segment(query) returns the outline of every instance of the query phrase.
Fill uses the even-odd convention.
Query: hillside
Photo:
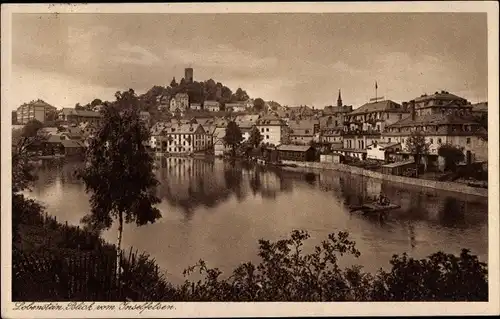
[[[187,93],[189,97],[190,103],[202,103],[207,100],[214,100],[220,102],[223,109],[226,103],[242,101],[246,101],[250,98],[245,90],[239,88],[234,92],[229,88],[220,82],[216,82],[212,79],[201,82],[194,81],[189,83],[182,79],[179,84],[174,77],[169,86],[164,87],[155,85],[145,93],[138,96],[141,110],[153,113],[158,113],[158,107],[161,103],[165,103],[178,93]],[[74,108],[92,110],[95,106],[113,102],[103,101],[99,99],[98,99],[84,105],[77,104]]]

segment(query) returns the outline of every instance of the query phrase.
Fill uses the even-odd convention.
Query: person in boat
[[[379,204],[384,206],[389,205],[389,201],[387,197],[383,194],[381,194],[379,198]]]

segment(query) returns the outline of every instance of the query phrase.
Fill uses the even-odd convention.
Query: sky
[[[377,95],[400,103],[424,94],[445,90],[463,97],[474,103],[487,100],[487,26],[485,13],[336,13],[254,14],[171,14],[155,13],[77,14],[66,13],[62,14],[12,14],[12,68],[10,106],[13,110],[23,103],[40,98],[57,107],[72,107],[77,103],[85,104],[96,98],[112,100],[116,91],[131,88],[142,94],[154,85],[167,86],[175,75],[177,80],[183,77],[185,67],[193,67],[195,80],[202,81],[212,78],[235,91],[239,86],[247,91],[250,97],[276,101],[287,106],[308,105],[319,108],[336,103],[340,88],[344,104],[359,107],[375,95],[375,82],[379,83]]]

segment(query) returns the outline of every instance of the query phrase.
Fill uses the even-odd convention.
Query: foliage
[[[33,166],[30,161],[31,157],[29,150],[30,146],[39,141],[40,137],[38,131],[42,128],[43,124],[37,120],[32,120],[25,125],[16,139],[16,143],[12,149],[12,227],[13,241],[16,242],[20,239],[19,230],[19,225],[29,219],[33,216],[41,212],[42,208],[39,204],[32,200],[26,199],[20,192],[30,188],[37,177],[33,173]]]
[[[251,131],[250,134],[248,141],[248,142],[252,147],[257,148],[261,143],[263,139],[263,137],[259,130],[256,126],[253,126]]]
[[[307,232],[294,230],[289,239],[279,240],[274,243],[264,240],[259,240],[259,254],[261,261],[258,265],[248,262],[237,267],[228,279],[222,279],[220,269],[209,269],[204,261],[200,261],[194,266],[187,268],[184,275],[190,275],[197,269],[205,278],[196,282],[187,281],[179,289],[179,300],[194,301],[468,301],[488,300],[487,266],[464,249],[459,257],[438,252],[425,259],[417,260],[410,258],[405,254],[401,257],[395,254],[390,262],[392,269],[388,272],[381,270],[374,276],[363,272],[359,265],[341,269],[338,264],[338,258],[347,255],[360,256],[360,252],[355,247],[355,243],[349,240],[346,232],[333,233],[310,253],[304,253],[304,241],[310,237]]]
[[[420,167],[420,163],[422,155],[426,155],[429,153],[429,149],[430,143],[426,142],[425,137],[420,131],[413,131],[407,140],[406,145],[406,149],[410,154],[414,155],[415,162],[416,168]],[[418,175],[418,168],[417,173]]]
[[[460,148],[448,143],[444,144],[442,144],[438,149],[438,155],[444,158],[445,162],[445,169],[447,170],[456,171],[457,167],[457,164],[465,159],[464,153],[463,152]]]
[[[224,144],[229,146],[231,147],[233,156],[235,156],[236,152],[236,148],[240,145],[243,139],[242,133],[238,125],[234,121],[230,121],[227,126],[225,132],[224,140]]]
[[[103,103],[103,101],[102,100],[97,98],[98,99],[95,99],[90,103],[91,107],[95,107],[99,105],[102,105]]]
[[[263,110],[264,110],[265,106],[265,101],[261,98],[256,98],[254,101],[254,109],[259,112]]]
[[[478,260],[477,256],[471,255],[469,250],[463,249],[460,256],[438,252],[433,254],[426,259],[417,260],[409,257],[405,254],[401,256],[394,255],[390,263],[392,267],[391,272],[380,271],[372,284],[372,299],[383,301],[423,301],[427,300],[440,301],[488,301],[487,265]]]
[[[122,112],[115,106],[104,109],[104,119],[103,123],[90,143],[87,155],[87,165],[78,175],[85,183],[87,191],[92,193],[91,200],[92,213],[97,220],[104,223],[108,229],[112,222],[112,217],[117,217],[121,214],[125,214],[126,222],[135,221],[139,226],[154,221],[160,217],[158,210],[152,206],[159,201],[149,190],[159,184],[152,172],[153,160],[144,147],[143,142],[148,140],[150,132],[141,124],[137,109],[129,107]],[[128,104],[130,107],[134,105],[134,95],[130,91],[118,95],[117,105]]]
[[[78,177],[84,182],[87,192],[91,193],[90,201],[91,215],[96,225],[105,228],[110,228],[115,218],[119,221],[117,247],[120,252],[123,227],[123,222],[128,223],[135,222],[138,226],[150,223],[154,223],[161,215],[158,209],[153,206],[160,202],[151,189],[159,184],[153,172],[153,159],[146,149],[144,142],[149,140],[149,132],[140,120],[138,106],[139,102],[133,91],[117,92],[115,105],[103,109],[103,123],[90,141],[86,156],[87,166],[78,173]]]
[[[238,88],[235,93],[231,96],[231,101],[237,102],[246,101],[250,98],[249,97],[246,91],[245,91],[240,88]]]
[[[282,107],[278,102],[273,101],[269,101],[268,103],[270,106],[271,110],[275,111]]]
[[[36,181],[36,177],[32,172],[32,164],[30,163],[31,155],[29,151],[32,146],[41,141],[42,137],[38,134],[40,129],[43,127],[43,124],[37,120],[30,120],[23,128],[15,138],[13,137],[15,144],[12,149],[12,193],[17,193],[29,188],[32,182]]]

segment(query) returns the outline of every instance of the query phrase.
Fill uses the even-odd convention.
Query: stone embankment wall
[[[451,182],[443,182],[400,176],[384,174],[364,169],[359,167],[351,166],[344,164],[310,162],[282,161],[283,164],[288,164],[297,165],[297,167],[340,171],[363,176],[400,183],[408,184],[416,186],[424,187],[461,193],[475,196],[488,197],[488,189],[472,187],[467,185]]]

